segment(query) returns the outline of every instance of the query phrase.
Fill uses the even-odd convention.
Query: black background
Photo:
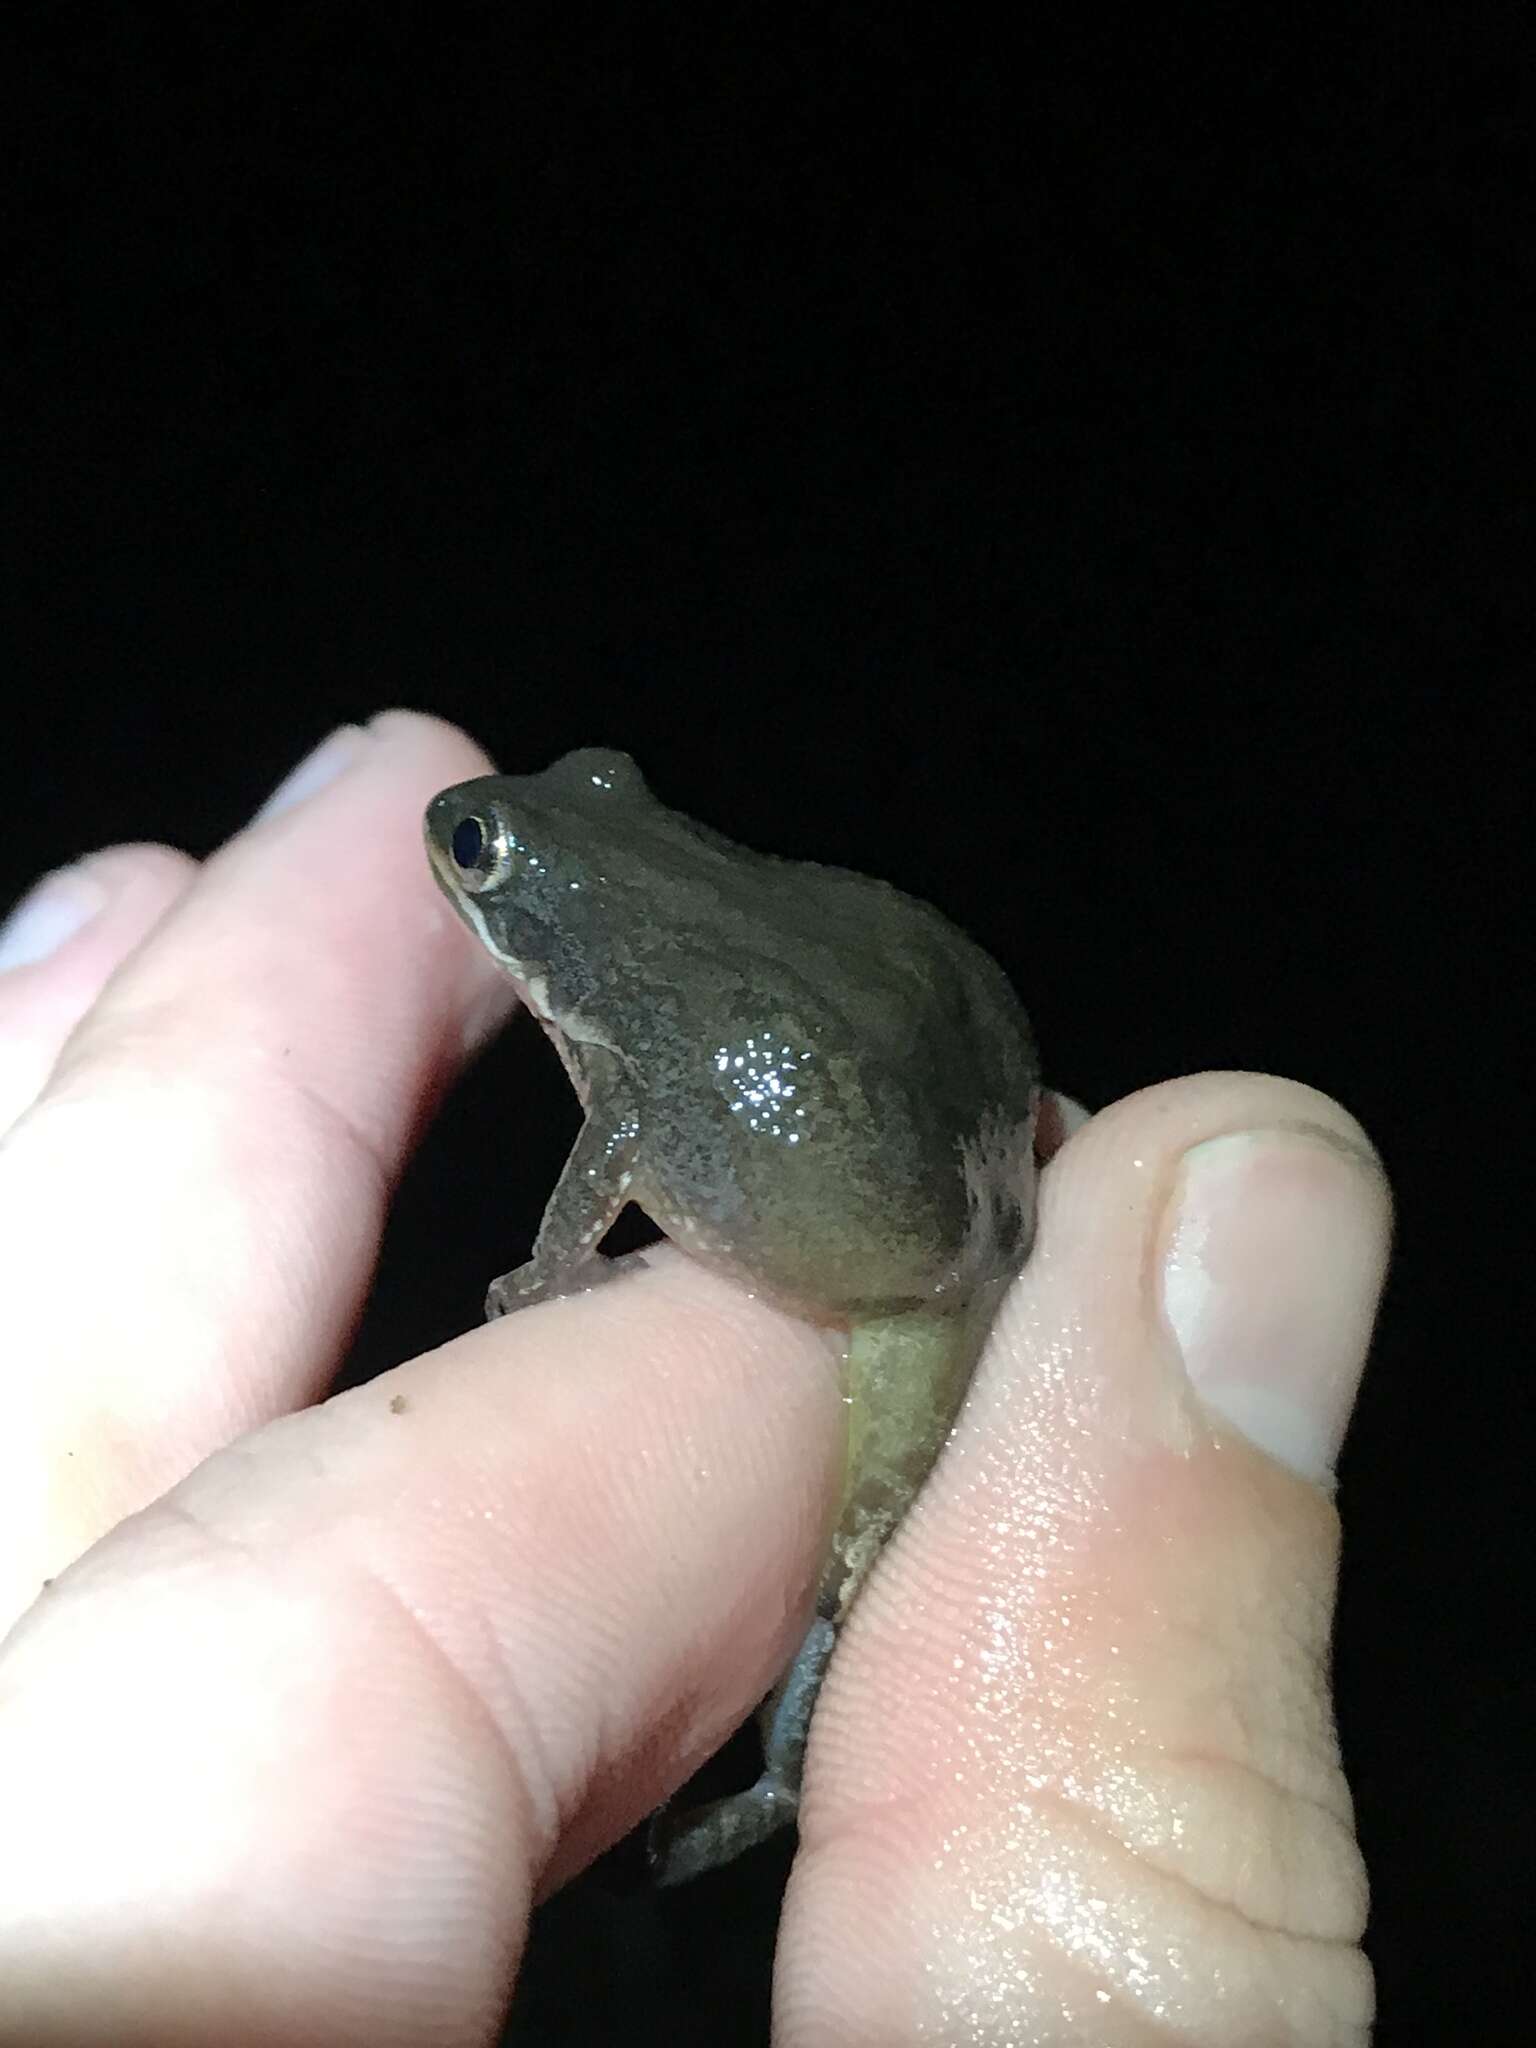
[[[1033,1010],[1052,1079],[1094,1105],[1175,1072],[1234,1064],[1293,1073],[1342,1097],[1378,1139],[1400,1188],[1399,1257],[1341,1479],[1346,1545],[1337,1655],[1340,1722],[1372,1877],[1383,2040],[1517,2039],[1530,2008],[1516,1834],[1530,1713],[1512,1569],[1528,1463],[1514,1179],[1512,858],[1529,649],[1530,503],[1513,490],[1531,222],[1515,201],[1530,51],[1477,18],[1346,11],[1320,36],[1237,11],[1023,28],[1006,45],[831,6],[809,26],[772,11],[311,4],[301,9],[41,5],[8,9],[5,230],[3,889],[107,841],[155,836],[207,851],[333,721],[408,702],[462,721],[513,769],[597,740],[631,748],[663,798],[758,846],[873,869],[940,903],[1004,961]],[[542,1911],[511,2036],[535,2044],[642,2038],[765,2040],[775,1859],[685,1893],[625,1898],[600,1870]],[[471,1321],[482,1284],[527,1238],[575,1117],[516,1030],[455,1097],[405,1184],[353,1370],[374,1371]],[[314,886],[341,889],[364,850],[342,846]],[[498,1131],[531,1120],[520,1186]]]

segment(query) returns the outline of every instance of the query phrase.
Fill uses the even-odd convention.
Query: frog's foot
[[[798,1813],[804,1755],[812,1711],[837,1637],[833,1622],[820,1617],[813,1622],[783,1681],[759,1711],[766,1768],[755,1784],[745,1791],[724,1797],[673,1818],[664,1812],[652,1818],[647,1851],[656,1884],[665,1886],[677,1884],[721,1866],[791,1823]]]
[[[486,1295],[485,1314],[487,1322],[545,1301],[587,1292],[612,1280],[628,1269],[648,1263],[642,1250],[613,1257],[592,1253],[564,1271],[548,1273],[533,1260],[492,1282]]]
[[[664,1811],[652,1818],[646,1847],[653,1880],[659,1887],[679,1884],[726,1864],[795,1821],[799,1803],[798,1790],[783,1785],[766,1771],[751,1788],[693,1809],[674,1818]]]

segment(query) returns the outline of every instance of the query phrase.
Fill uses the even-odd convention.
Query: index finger
[[[386,1198],[425,1105],[512,998],[439,899],[421,852],[420,813],[435,789],[484,768],[484,755],[454,728],[415,714],[387,714],[367,729],[346,728],[329,742],[330,781],[232,838],[113,977],[70,1039],[41,1095],[0,1146],[0,1236],[6,1267],[0,1351],[13,1362],[0,1460],[0,1550],[10,1579],[0,1590],[0,1615],[24,1608],[46,1577],[240,1431],[313,1397],[330,1378],[372,1269]]]

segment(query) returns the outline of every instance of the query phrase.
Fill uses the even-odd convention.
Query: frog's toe
[[[645,1249],[641,1248],[627,1252],[612,1254],[604,1254],[594,1263],[600,1265],[603,1270],[584,1279],[584,1286],[596,1285],[633,1273],[644,1271],[654,1263]]]
[[[640,1251],[613,1258],[595,1252],[564,1270],[548,1271],[533,1261],[493,1281],[488,1290],[484,1308],[487,1322],[543,1302],[587,1292],[616,1278],[618,1272],[633,1262],[642,1266],[647,1262]]]
[[[726,1864],[794,1822],[799,1802],[797,1794],[770,1773],[765,1773],[751,1788],[674,1816],[664,1811],[651,1819],[648,1837],[648,1856],[654,1882],[659,1886],[677,1885]]]

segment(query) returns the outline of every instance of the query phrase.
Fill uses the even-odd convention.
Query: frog
[[[857,1596],[948,1441],[1004,1291],[1028,1258],[1034,1233],[1039,1065],[1029,1019],[1007,976],[986,951],[928,903],[855,870],[746,849],[661,802],[626,752],[582,747],[536,773],[479,775],[436,794],[423,820],[429,865],[445,896],[551,1038],[584,1114],[526,1260],[490,1284],[485,1307],[490,1320],[605,1283],[621,1264],[600,1249],[619,1213],[632,1202],[682,1251],[738,1285],[837,1334],[847,1423],[841,1486],[801,1648],[759,1712],[763,1769],[749,1788],[651,1819],[647,1851],[654,1881],[668,1887],[717,1868],[798,1820],[814,1704]]]

